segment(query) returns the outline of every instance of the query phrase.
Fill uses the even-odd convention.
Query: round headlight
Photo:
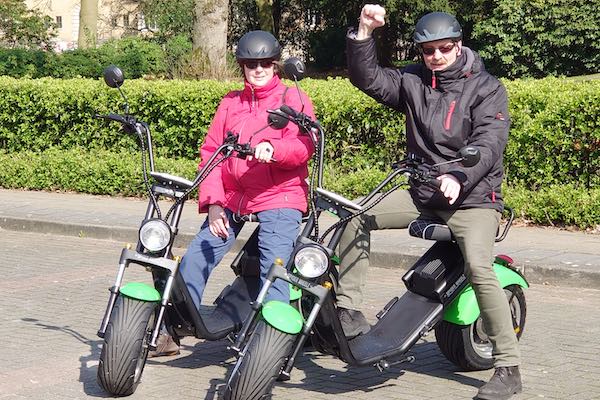
[[[301,275],[307,278],[315,278],[321,276],[327,271],[329,264],[329,256],[322,248],[315,246],[309,246],[301,249],[297,252],[294,259],[295,263],[295,267]]]
[[[139,233],[139,237],[142,244],[149,252],[158,252],[167,247],[171,240],[171,229],[167,223],[159,219],[150,219],[141,226]]]

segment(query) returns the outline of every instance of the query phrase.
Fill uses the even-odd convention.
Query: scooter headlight
[[[300,249],[296,254],[294,260],[297,271],[305,278],[315,278],[321,276],[327,271],[329,264],[329,257],[327,253],[322,247],[311,245]]]
[[[140,228],[139,235],[140,240],[145,249],[151,252],[158,252],[166,248],[171,241],[171,230],[169,226],[166,222],[159,219],[152,219],[145,222]]]

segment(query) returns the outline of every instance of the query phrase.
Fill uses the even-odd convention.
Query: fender
[[[448,322],[459,325],[469,325],[476,321],[480,314],[479,307],[472,287],[469,283],[461,292],[445,309],[443,319]],[[502,288],[512,285],[518,285],[528,289],[529,285],[523,276],[514,270],[498,263],[493,263],[494,270]]]
[[[290,291],[290,302],[298,300],[302,297],[302,290],[299,288],[290,283],[289,285]]]
[[[139,300],[143,301],[152,302],[157,302],[161,300],[161,296],[157,290],[153,287],[144,283],[132,282],[128,283],[120,288],[120,293],[128,297]]]
[[[293,307],[281,301],[269,301],[262,307],[261,312],[263,317],[267,323],[276,329],[285,333],[294,335],[300,333],[304,322],[301,314]]]

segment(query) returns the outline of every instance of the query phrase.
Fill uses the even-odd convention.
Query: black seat
[[[408,228],[410,235],[416,237],[428,240],[443,241],[453,241],[454,237],[450,229],[443,221],[439,220],[424,218],[417,218],[410,223]]]

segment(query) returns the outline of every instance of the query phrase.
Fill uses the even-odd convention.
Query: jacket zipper
[[[444,124],[444,128],[449,131],[451,127],[451,123],[452,115],[455,109],[456,102],[454,99],[450,104],[447,115],[446,116]]]
[[[250,84],[251,94],[251,114],[257,115],[258,101],[255,96],[254,87]],[[235,178],[239,188],[241,189],[241,185],[239,184],[238,173],[238,164],[240,160],[236,158],[234,162],[235,168]],[[243,200],[246,194],[242,192],[242,197],[241,195],[239,202],[238,200],[237,213],[238,215],[241,214],[241,208]],[[241,133],[239,138],[241,140]]]

